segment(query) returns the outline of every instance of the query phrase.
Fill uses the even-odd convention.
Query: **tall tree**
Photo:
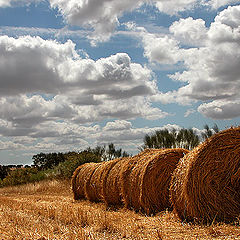
[[[203,131],[202,136],[203,140],[205,140],[215,134],[219,132],[219,128],[218,128],[217,124],[214,124],[213,128],[211,130],[210,128],[207,124],[205,125],[204,126],[204,133]]]
[[[65,160],[64,154],[62,153],[41,153],[37,154],[32,157],[34,166],[39,168],[40,169],[47,169],[52,168],[56,166],[61,162],[64,162]]]
[[[198,145],[200,142],[199,136],[191,129],[182,129],[179,131],[175,129],[171,130],[171,131],[167,129],[162,129],[164,130],[159,130],[154,133],[154,134],[150,135],[146,134],[143,140],[144,142],[142,149],[151,148],[182,148],[191,149]]]
[[[127,157],[130,155],[125,151],[124,151],[120,148],[121,149],[116,149],[115,145],[113,143],[109,143],[107,147],[105,146],[98,146],[94,148],[87,148],[87,151],[95,154],[101,157],[102,161],[106,161],[111,160],[117,158],[123,157]]]

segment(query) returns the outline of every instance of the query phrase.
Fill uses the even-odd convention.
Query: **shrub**
[[[66,160],[63,162],[62,162],[56,167],[52,170],[52,177],[63,178],[71,178],[73,174],[77,167],[85,163],[95,162],[96,163],[101,161],[100,156],[96,156],[95,154],[85,151],[78,153],[69,153],[65,155]]]

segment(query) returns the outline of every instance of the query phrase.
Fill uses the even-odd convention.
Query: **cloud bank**
[[[240,48],[239,44],[240,36],[240,6],[229,6],[228,8],[220,12],[215,18],[214,22],[212,22],[209,28],[206,28],[204,21],[201,19],[191,19],[193,18],[181,19],[173,23],[169,28],[170,34],[164,37],[154,34],[145,32],[142,36],[142,41],[146,56],[150,63],[165,64],[177,64],[182,63],[183,71],[178,71],[173,74],[169,75],[171,80],[183,82],[185,86],[173,91],[166,93],[159,93],[151,99],[167,103],[176,102],[180,104],[188,104],[194,101],[205,102],[198,108],[199,112],[210,118],[217,119],[229,119],[240,115],[240,114],[233,111],[239,108],[240,90]],[[232,110],[228,110],[231,105]]]
[[[1,86],[0,93],[0,135],[5,138],[14,137],[18,139],[24,138],[35,139],[35,149],[58,149],[64,146],[75,145],[87,146],[91,141],[95,143],[107,140],[109,135],[100,136],[101,131],[110,132],[122,130],[129,132],[132,127],[128,119],[143,118],[151,120],[167,117],[168,113],[162,111],[158,108],[152,106],[149,98],[157,92],[157,86],[151,70],[131,61],[127,53],[118,53],[109,57],[96,60],[81,57],[77,52],[72,41],[68,41],[63,44],[53,40],[45,40],[39,37],[33,37],[27,36],[16,38],[1,35],[0,40],[0,82]],[[116,122],[109,123],[100,131],[96,122],[115,118],[120,119]],[[90,124],[93,126],[85,127],[81,124]],[[7,142],[1,146],[8,146]],[[52,143],[47,146],[47,142]]]

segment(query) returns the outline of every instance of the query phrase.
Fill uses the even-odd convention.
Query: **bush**
[[[1,185],[4,186],[11,186],[28,183],[29,182],[38,181],[44,179],[44,175],[43,173],[39,174],[38,170],[35,168],[25,168],[23,169],[17,169],[10,171],[6,177],[2,180]]]
[[[52,174],[53,175],[48,177],[56,178],[54,177],[61,178],[71,178],[73,174],[73,173],[77,167],[85,163],[94,162],[99,162],[101,161],[101,157],[89,152],[85,151],[78,153],[70,153],[66,154],[66,158],[65,162],[60,163],[57,167],[55,167],[50,175]]]
[[[52,169],[43,170],[39,170],[39,168],[38,167],[17,169],[10,171],[6,177],[2,180],[0,178],[0,187],[8,186],[12,186],[34,182],[40,181],[46,179],[63,178],[70,178],[77,167],[85,163],[92,162],[100,162],[100,156],[96,156],[95,154],[85,151],[79,153],[73,152],[68,153],[64,154],[64,156],[66,160],[63,162],[59,163],[59,165]]]

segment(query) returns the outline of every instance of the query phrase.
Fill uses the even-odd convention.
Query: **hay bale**
[[[240,127],[236,128],[231,128],[214,135],[196,148],[182,159],[177,168],[174,172],[173,177],[171,182],[170,195],[174,208],[180,219],[190,221],[195,220],[199,222],[208,223],[215,221],[220,221],[231,222],[240,216]]]
[[[118,206],[122,205],[121,194],[120,190],[121,186],[120,181],[120,170],[123,164],[128,158],[120,158],[110,161],[108,167],[105,168],[103,175],[103,199],[107,206]]]
[[[109,164],[109,162],[100,162],[102,163],[97,163],[93,169],[89,172],[89,176],[90,176],[86,182],[85,186],[84,186],[86,198],[90,201],[95,202],[103,201],[103,174],[105,169]]]
[[[133,200],[134,202],[134,196],[133,196],[136,191],[136,189],[133,191],[135,191],[133,194],[132,190],[136,187],[137,184],[134,185],[132,182],[133,180],[131,176],[131,173],[133,169],[138,162],[141,164],[142,160],[145,160],[145,158],[148,154],[150,156],[151,149],[145,149],[145,150],[134,156],[130,158],[126,161],[123,164],[120,173],[120,182],[121,186],[120,188],[122,200],[126,208],[130,208],[130,209],[134,207]],[[137,198],[136,201],[138,200]]]
[[[171,178],[172,173],[176,167],[179,159],[183,157],[185,153],[188,153],[188,150],[182,149],[148,149],[130,159],[129,159],[122,169],[121,174],[121,179],[123,200],[126,207],[131,208],[137,211],[141,211],[148,214],[154,214],[165,209],[170,207],[169,194],[169,186]]]
[[[74,199],[77,200],[86,198],[85,197],[85,195],[84,186],[89,177],[89,171],[90,171],[94,168],[95,164],[96,163],[86,163],[82,165],[81,165],[74,171],[71,182],[72,186],[72,190],[74,195]]]

